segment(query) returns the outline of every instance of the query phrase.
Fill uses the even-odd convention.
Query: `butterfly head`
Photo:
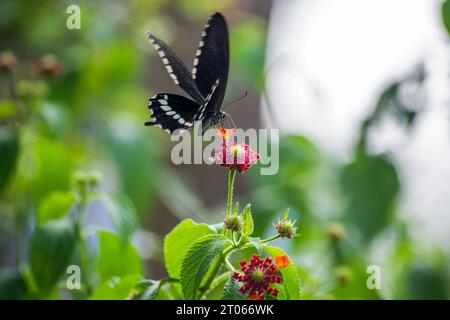
[[[211,121],[211,125],[214,125],[224,120],[227,115],[225,112],[220,111],[218,112],[213,116]]]

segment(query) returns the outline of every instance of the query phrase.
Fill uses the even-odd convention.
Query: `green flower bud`
[[[287,219],[277,220],[279,221],[275,224],[275,228],[279,235],[284,238],[288,238],[288,239],[292,238],[296,235],[297,229],[295,226],[295,222],[297,222],[286,218]]]
[[[12,52],[6,51],[1,53],[0,54],[0,70],[4,71],[9,72],[16,66],[17,62],[16,58],[15,57]]]
[[[353,277],[353,273],[351,269],[347,266],[343,265],[336,268],[336,276],[339,282],[344,285],[349,283],[352,281]]]
[[[241,216],[231,215],[229,216],[227,216],[224,221],[226,228],[232,231],[236,232],[242,230],[243,224],[243,220]]]
[[[343,225],[339,223],[333,223],[329,225],[327,229],[327,233],[334,243],[339,243],[347,239],[347,234],[345,230]]]

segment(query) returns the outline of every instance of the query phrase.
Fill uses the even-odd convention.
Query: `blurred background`
[[[0,3],[0,298],[85,298],[56,287],[47,287],[43,295],[30,294],[30,287],[44,287],[38,278],[48,238],[31,241],[39,226],[60,220],[80,209],[73,192],[86,182],[97,189],[98,199],[87,204],[84,229],[97,262],[99,290],[92,289],[96,297],[104,297],[102,283],[109,274],[103,266],[115,265],[153,279],[164,278],[163,237],[183,218],[213,224],[224,218],[227,170],[207,165],[173,165],[170,160],[171,140],[162,130],[143,126],[149,115],[147,99],[158,92],[184,93],[173,83],[144,33],[149,30],[168,43],[189,67],[193,59],[204,23],[212,12],[221,11],[227,19],[230,28],[231,70],[225,103],[249,92],[247,97],[226,110],[239,128],[280,128],[280,171],[274,176],[260,176],[258,167],[236,177],[236,197],[242,205],[251,202],[258,235],[272,236],[274,221],[282,216],[287,207],[298,223],[300,236],[293,241],[277,240],[276,244],[288,251],[300,272],[303,299],[449,299],[450,288],[450,1],[436,0],[275,0],[218,1],[198,0],[68,1],[24,1],[5,0]],[[97,249],[96,232],[107,229],[110,242],[122,238],[129,242],[131,256],[121,256],[114,246]],[[81,8],[81,30],[66,29],[67,7],[75,3]],[[368,265],[381,267],[381,290],[369,290],[366,285]],[[54,265],[66,265],[63,245],[54,247]]]

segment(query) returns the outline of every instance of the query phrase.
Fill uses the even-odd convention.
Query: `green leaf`
[[[236,203],[234,207],[234,215],[238,215],[239,211],[239,202],[236,202]]]
[[[197,298],[197,291],[203,278],[208,271],[215,258],[219,256],[227,240],[224,236],[216,234],[209,235],[206,235],[194,242],[184,256],[181,268],[180,281],[184,298],[189,300]]]
[[[248,241],[255,247],[259,254],[263,253],[262,252],[262,243],[261,238],[257,237],[248,237]]]
[[[39,224],[41,224],[51,220],[56,220],[61,218],[65,216],[69,211],[75,202],[76,198],[73,192],[67,192],[55,191],[50,193],[44,198],[40,202],[38,208],[37,220]]]
[[[394,207],[400,188],[400,181],[395,167],[389,159],[383,156],[373,156],[365,154],[364,151],[360,151],[354,161],[343,168],[341,175],[341,181],[343,190],[348,197],[348,209],[345,211],[347,220],[355,225],[366,243],[370,242],[373,238],[389,225],[392,220],[394,213]]]
[[[10,178],[14,172],[18,155],[19,144],[19,140],[17,134],[11,130],[5,128],[1,128],[0,131],[0,192],[6,186]]]
[[[289,208],[287,209],[286,210],[282,219],[284,221],[286,221],[288,218],[290,209]]]
[[[118,234],[124,239],[128,239],[135,229],[137,224],[137,215],[136,210],[133,204],[128,197],[122,194],[114,193],[110,194],[100,194],[99,199],[103,205],[104,205],[112,219],[115,226]]]
[[[283,277],[283,285],[285,289],[286,299],[291,300],[300,300],[300,284],[298,272],[296,266],[292,264],[288,266],[280,269],[280,271]],[[280,248],[268,245],[263,245],[264,249],[274,258],[278,256],[287,255],[285,251]]]
[[[243,224],[243,229],[242,231],[245,236],[248,236],[252,234],[254,229],[254,224],[251,212],[251,206],[249,203],[244,209],[242,215],[244,219]]]
[[[166,268],[169,275],[174,278],[180,278],[180,272],[183,258],[185,254],[194,241],[205,235],[216,233],[207,224],[198,224],[190,219],[187,219],[178,224],[164,239],[164,255]]]
[[[75,246],[76,238],[76,228],[74,222],[68,219],[52,221],[38,226],[31,240],[30,259],[30,265],[33,278],[42,297],[48,296],[57,283],[59,278],[67,268],[70,259]]]
[[[70,179],[73,166],[73,162],[71,153],[65,145],[57,142],[45,140],[41,140],[36,144],[34,156],[36,161],[34,165],[36,167],[32,170],[33,174],[31,184],[32,190],[39,201],[51,191],[60,190],[70,190]]]
[[[95,291],[89,299],[96,300],[122,300],[130,298],[133,291],[136,285],[141,279],[141,275],[129,275],[122,278],[118,277],[113,277],[103,282]]]
[[[144,280],[137,284],[134,291],[137,292],[133,295],[132,299],[135,300],[155,300],[158,295],[159,291],[161,287],[161,281],[151,280]]]
[[[443,3],[441,13],[443,22],[446,29],[450,36],[450,0],[447,0]]]
[[[1,271],[0,272],[0,300],[14,300],[21,299],[25,298],[27,291],[27,286],[25,280],[19,271],[10,269],[6,269]]]
[[[148,212],[147,208],[153,203],[156,193],[161,186],[162,175],[164,174],[159,159],[159,154],[158,139],[149,139],[148,133],[140,129],[140,119],[131,116],[130,113],[119,112],[113,115],[104,131],[106,132],[106,146],[117,168],[120,178],[122,189],[127,191],[127,194],[138,210],[138,213]]]
[[[223,295],[221,299],[222,300],[244,300],[246,299],[244,295],[239,291],[240,286],[238,282],[233,278],[231,277],[226,283],[223,290]]]
[[[16,109],[17,111],[16,103],[13,102],[15,101],[9,100],[4,100],[0,101],[0,120],[4,120],[12,117],[16,115]]]
[[[132,274],[142,274],[143,267],[141,259],[136,249],[130,241],[122,238],[115,234],[107,231],[101,231],[99,234],[99,255],[96,266],[101,279],[106,280],[113,276],[122,277]]]

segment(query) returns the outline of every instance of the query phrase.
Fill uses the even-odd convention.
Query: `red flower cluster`
[[[219,164],[228,168],[231,169],[235,168],[240,172],[247,170],[251,167],[251,165],[255,164],[260,157],[260,155],[252,150],[248,145],[244,144],[240,144],[233,142],[223,142],[215,149],[214,156],[214,163]]]
[[[250,264],[244,260],[240,262],[242,273],[234,272],[233,278],[240,282],[243,282],[243,286],[239,290],[244,294],[249,293],[251,300],[260,300],[264,299],[264,293],[266,292],[276,297],[278,294],[279,290],[272,287],[271,285],[275,283],[282,283],[282,276],[277,274],[279,270],[274,263],[273,259],[269,257],[262,259],[254,254],[250,261]]]

